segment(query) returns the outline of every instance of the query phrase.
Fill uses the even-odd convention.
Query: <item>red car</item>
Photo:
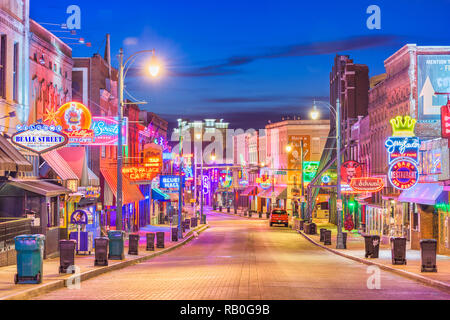
[[[279,209],[273,209],[270,216],[270,226],[272,226],[275,224],[282,224],[286,226],[284,227],[288,227],[289,225],[289,217],[287,212],[285,211],[287,210]]]

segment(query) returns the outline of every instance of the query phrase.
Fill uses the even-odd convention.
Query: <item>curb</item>
[[[194,238],[193,231],[195,231],[199,234],[203,232],[209,228],[209,224],[197,227],[186,234],[182,242],[180,242],[166,249],[147,255],[137,258],[120,262],[110,266],[106,266],[84,272],[78,275],[80,278],[80,282],[90,279],[109,272],[125,268],[149,260],[174,250],[189,243]],[[72,283],[72,276],[66,278],[53,281],[39,286],[35,288],[31,288],[24,291],[0,298],[0,300],[26,300],[62,288],[67,287],[69,283]]]
[[[360,258],[347,254],[338,251],[325,246],[317,242],[309,237],[301,231],[297,230],[297,233],[301,234],[303,237],[315,245],[319,247],[335,254],[357,262],[362,263],[368,265],[373,265],[378,267],[381,269],[421,283],[441,290],[450,293],[450,284],[445,283],[441,281],[435,280],[407,271],[399,269],[394,268],[387,265],[371,261],[366,259]]]

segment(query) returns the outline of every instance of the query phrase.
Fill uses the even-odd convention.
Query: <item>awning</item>
[[[436,183],[418,183],[414,188],[407,190],[403,191],[401,195],[399,196],[398,201],[428,205],[435,205],[436,201],[443,192],[444,187]]]
[[[257,186],[249,186],[239,195],[242,196],[255,196],[257,193]]]
[[[265,189],[262,193],[258,194],[258,197],[269,199],[273,198],[272,197],[272,193],[274,192],[275,197],[278,199],[287,199],[287,187],[279,186],[275,186],[275,188],[270,188],[266,190]]]
[[[39,180],[14,180],[10,182],[10,186],[11,185],[24,190],[48,197],[53,197],[58,196],[64,194],[72,194],[72,191],[66,188],[47,182]]]
[[[27,161],[23,155],[9,142],[7,140],[4,136],[0,135],[0,170],[16,172],[22,171],[23,172],[28,172],[33,171],[33,167],[31,163]]]
[[[47,163],[55,172],[62,180],[79,180],[79,178],[72,169],[71,167],[60,154],[55,150],[53,150],[42,155],[42,157]]]
[[[89,186],[100,186],[100,180],[99,178],[92,170],[88,168],[88,174],[89,182]]]
[[[126,204],[137,202],[145,199],[137,185],[132,185],[128,179],[123,175],[122,182],[123,202],[124,206]],[[100,168],[101,172],[104,177],[114,196],[116,196],[117,192],[117,169],[113,167],[114,168]]]
[[[155,200],[162,201],[166,201],[170,200],[170,196],[164,193],[164,192],[157,188],[153,188],[152,191],[152,199]]]

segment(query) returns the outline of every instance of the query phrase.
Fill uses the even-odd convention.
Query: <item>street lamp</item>
[[[300,153],[300,158],[301,164],[300,162],[301,172],[301,196],[303,199],[301,199],[301,215],[302,219],[304,219],[304,198],[305,194],[304,185],[304,174],[303,170],[304,164],[304,153],[303,149],[304,149],[303,141],[302,139],[300,143],[301,151],[300,149],[301,155]],[[285,150],[289,153],[293,152],[292,151],[292,146],[288,145]],[[297,214],[295,214],[295,217],[297,217]],[[295,211],[294,210],[294,206],[293,207],[293,211]],[[294,213],[295,212],[293,212],[293,217],[294,215]]]
[[[325,102],[321,102],[324,104],[334,113],[336,120],[336,155],[337,177],[337,199],[336,203],[337,219],[337,249],[344,249],[343,237],[342,228],[342,210],[341,187],[341,131],[341,126],[340,122],[341,120],[340,99],[338,98],[336,102],[336,109],[330,104]],[[311,113],[311,116],[314,120],[313,115],[318,115],[316,104],[315,100],[313,110]],[[315,109],[317,113],[313,114]],[[318,116],[315,118],[318,119]]]
[[[320,113],[315,104],[315,101],[314,103],[313,110],[312,110],[310,115],[312,120],[318,120],[320,116]]]
[[[142,50],[133,54],[124,61],[124,55],[123,50],[121,47],[119,54],[118,91],[118,135],[117,158],[117,182],[116,205],[116,230],[123,230],[122,216],[123,202],[123,193],[122,189],[123,181],[122,177],[123,161],[123,143],[122,139],[123,113],[123,107],[128,104],[123,101],[124,91],[124,81],[130,66],[135,60],[136,56],[143,53],[151,53],[152,57],[149,69],[150,73],[154,78],[158,75],[160,68],[156,62],[155,53],[155,49],[151,50]]]

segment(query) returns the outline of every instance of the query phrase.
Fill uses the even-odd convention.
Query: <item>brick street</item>
[[[268,222],[235,218],[226,214],[208,213],[208,220],[211,227],[196,240],[181,248],[147,262],[109,273],[81,283],[81,290],[61,289],[36,298],[44,300],[59,299],[79,300],[88,299],[114,300],[118,299],[143,300],[207,300],[211,299],[224,300],[269,300],[288,299],[292,300],[309,299],[381,299],[385,300],[402,299],[450,299],[450,295],[444,292],[381,270],[381,290],[368,290],[367,285],[368,277],[367,266],[338,256],[315,246],[290,229],[279,227],[269,228]]]

